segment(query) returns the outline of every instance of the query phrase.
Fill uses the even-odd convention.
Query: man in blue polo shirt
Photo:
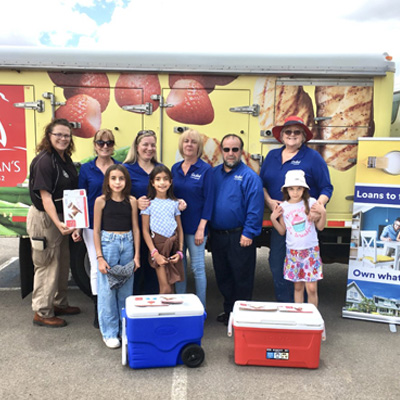
[[[264,206],[262,182],[258,175],[241,161],[241,157],[243,149],[243,141],[238,135],[228,134],[221,140],[221,146],[223,157],[223,163],[213,169],[213,181],[215,194],[213,212],[211,219],[210,240],[214,270],[218,287],[224,298],[224,312],[217,317],[217,321],[227,324],[235,301],[240,300],[251,300],[253,288],[256,262],[256,247],[253,239],[261,233]]]

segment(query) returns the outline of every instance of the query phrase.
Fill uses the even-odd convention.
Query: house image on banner
[[[380,296],[375,295],[371,298],[367,298],[355,281],[353,281],[348,284],[347,288],[346,299],[346,309],[349,310],[356,311],[364,313],[371,313],[394,317],[400,317],[400,300],[387,298]]]

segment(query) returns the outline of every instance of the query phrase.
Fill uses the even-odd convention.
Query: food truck
[[[203,134],[204,146],[203,159],[214,167],[223,161],[219,142],[226,133],[235,133],[244,140],[243,161],[258,173],[268,150],[281,146],[272,135],[272,127],[283,122],[290,115],[300,115],[315,135],[308,144],[319,152],[327,163],[334,188],[334,194],[327,206],[327,225],[320,238],[322,257],[348,257],[351,225],[358,137],[390,137],[395,64],[387,54],[357,55],[284,55],[194,54],[142,53],[44,48],[19,48],[1,47],[0,55],[0,237],[20,237],[20,263],[23,268],[31,264],[29,239],[26,234],[25,223],[30,201],[28,189],[29,167],[47,124],[54,118],[66,118],[72,123],[76,150],[72,157],[77,166],[94,158],[93,137],[99,128],[112,128],[116,138],[116,159],[123,161],[138,131],[149,128],[156,132],[158,159],[170,168],[179,158],[178,137],[186,128],[193,128]],[[84,243],[72,247],[71,269],[76,282],[86,293],[90,293],[88,274],[89,264]],[[268,245],[271,225],[266,211],[262,235],[256,240],[259,246]]]

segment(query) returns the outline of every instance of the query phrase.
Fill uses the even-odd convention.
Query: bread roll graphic
[[[254,95],[254,101],[260,105],[260,110],[259,121],[261,129],[270,130],[276,125],[282,125],[287,117],[295,115],[301,117],[305,123],[313,131],[314,115],[312,101],[309,95],[304,90],[302,86],[282,85],[276,85],[276,78],[261,78],[256,81]]]
[[[365,137],[372,136],[374,132],[373,119],[373,87],[349,86],[317,86],[315,92],[316,105],[318,117],[330,117],[330,119],[323,120],[319,122],[318,137],[324,140],[355,140],[360,137]],[[340,145],[330,144],[319,147],[319,151],[328,165],[338,170],[344,171],[354,166],[357,155],[357,145]]]

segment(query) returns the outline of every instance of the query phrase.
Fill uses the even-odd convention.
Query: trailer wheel
[[[73,242],[71,238],[70,243],[70,266],[72,275],[74,280],[77,285],[87,296],[92,297],[90,282],[90,264],[89,259],[87,253],[86,247],[83,241],[79,242]]]
[[[182,360],[185,365],[190,368],[194,368],[200,366],[204,360],[205,356],[204,349],[203,351],[202,347],[196,344],[187,344],[183,349],[181,355]]]

